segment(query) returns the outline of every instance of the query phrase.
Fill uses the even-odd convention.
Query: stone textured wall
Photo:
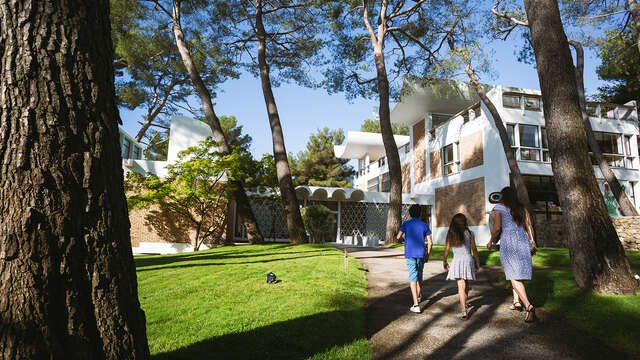
[[[616,228],[619,238],[626,250],[631,250],[640,251],[640,216],[630,216],[626,217],[620,217],[612,218],[613,223]]]
[[[566,247],[566,237],[564,221],[559,219],[550,221],[546,220],[544,214],[537,214],[536,221],[536,229],[538,245],[546,247]],[[613,224],[617,231],[620,240],[626,250],[640,251],[640,216],[636,217],[616,217],[612,219]]]
[[[410,163],[406,163],[408,164],[403,165],[401,169],[402,173],[402,193],[406,193],[407,194],[411,192],[411,182]]]
[[[430,178],[433,179],[440,178],[442,175],[441,150],[439,149],[430,153]]]
[[[464,170],[483,165],[483,135],[481,130],[470,135],[461,138],[459,144],[460,144],[461,170]]]
[[[152,206],[148,209],[132,210],[129,211],[129,218],[131,225],[130,231],[132,247],[138,247],[141,242],[183,243],[191,243],[195,233],[191,225],[180,220],[176,217],[163,211],[157,206]],[[233,217],[233,207],[230,205],[227,210],[227,228],[231,230]],[[232,240],[232,231],[225,231],[221,238],[228,242]]]
[[[484,177],[480,177],[472,180],[442,187],[435,190],[436,227],[448,227],[453,216],[458,213],[463,213],[467,218],[468,226],[479,226],[486,225],[485,188]]]
[[[426,160],[425,125],[425,121],[423,120],[413,126],[413,143],[414,183],[421,183],[426,181]]]

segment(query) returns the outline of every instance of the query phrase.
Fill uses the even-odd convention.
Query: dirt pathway
[[[422,313],[415,314],[408,311],[412,301],[408,284],[405,261],[401,250],[381,248],[347,248],[349,255],[359,259],[367,271],[368,284],[367,317],[368,333],[373,349],[373,359],[604,359],[625,359],[624,355],[602,345],[596,340],[545,314],[543,310],[538,311],[541,320],[534,324],[524,324],[524,313],[507,310],[512,300],[510,292],[494,283],[502,274],[497,268],[478,272],[478,280],[471,283],[470,300],[473,308],[469,320],[463,321],[455,317],[459,310],[456,284],[452,281],[446,281],[441,260],[435,260],[425,264],[423,290]]]

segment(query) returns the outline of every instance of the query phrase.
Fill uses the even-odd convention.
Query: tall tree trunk
[[[583,76],[584,62],[584,54],[582,46],[579,42],[572,40],[568,40],[569,44],[576,50],[576,66],[575,70],[577,89],[580,103],[580,107],[582,118],[586,133],[587,140],[594,157],[598,163],[599,167],[615,198],[626,216],[638,216],[638,212],[627,196],[617,178],[604,157],[598,143],[595,138],[589,117],[586,111],[586,105]]]
[[[291,243],[304,243],[308,241],[300,211],[292,179],[287,156],[281,124],[270,80],[269,66],[266,59],[266,32],[262,18],[262,0],[258,0],[256,8],[256,26],[258,41],[258,62],[263,94],[268,114],[272,137],[274,158],[281,196],[285,208],[288,231]]]
[[[203,81],[197,69],[194,64],[185,40],[181,24],[181,12],[180,10],[181,0],[173,0],[172,23],[173,21],[172,31],[182,60],[187,70],[198,95],[201,101],[207,123],[212,131],[214,138],[219,145],[219,150],[223,153],[230,153],[230,148],[221,126],[220,121],[214,111],[210,93]],[[249,243],[259,243],[264,241],[254,214],[250,206],[250,202],[243,185],[241,182],[231,180],[230,185],[234,187],[234,198],[237,204],[237,209],[242,217]]]
[[[639,51],[640,51],[640,4],[639,6],[636,0],[627,0],[627,1],[632,18],[634,22],[635,27],[638,37],[637,43]]]
[[[478,80],[472,67],[470,58],[465,53],[465,71],[469,78],[472,85],[484,104],[486,105],[493,119],[498,132],[507,161],[513,181],[515,185],[518,198],[521,203],[533,214],[532,209],[531,202],[529,198],[527,189],[522,176],[515,156],[509,140],[507,132],[500,114],[495,106],[485,93],[484,89]]]
[[[582,121],[574,69],[567,39],[562,26],[557,0],[524,0],[529,25],[543,100],[546,125],[555,184],[566,222],[568,236],[567,240],[575,279],[580,288],[610,294],[634,294],[638,289],[638,285],[632,275],[623,249],[606,209],[603,198],[598,187],[589,156],[584,125]]]
[[[387,158],[388,164],[390,184],[389,204],[386,227],[386,243],[392,243],[396,242],[396,235],[401,225],[402,195],[402,176],[401,165],[397,147],[390,121],[389,90],[389,85],[384,56],[382,49],[375,49],[374,56],[377,73],[377,83],[379,99],[379,118],[383,142]]]
[[[130,226],[124,193],[118,129],[119,117],[115,98],[112,44],[109,21],[109,1],[1,1],[0,9],[0,213],[0,359],[145,359],[149,357],[144,314],[140,307],[129,230]]]

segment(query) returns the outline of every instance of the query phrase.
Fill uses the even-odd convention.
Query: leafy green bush
[[[329,208],[323,205],[310,205],[302,208],[301,213],[306,230],[309,232],[311,242],[316,243],[325,241],[329,236],[333,227],[334,215]]]

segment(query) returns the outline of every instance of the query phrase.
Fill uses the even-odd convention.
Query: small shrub
[[[324,242],[329,236],[333,227],[334,215],[329,208],[323,205],[310,205],[302,208],[301,213],[306,230],[309,232],[311,243]]]

